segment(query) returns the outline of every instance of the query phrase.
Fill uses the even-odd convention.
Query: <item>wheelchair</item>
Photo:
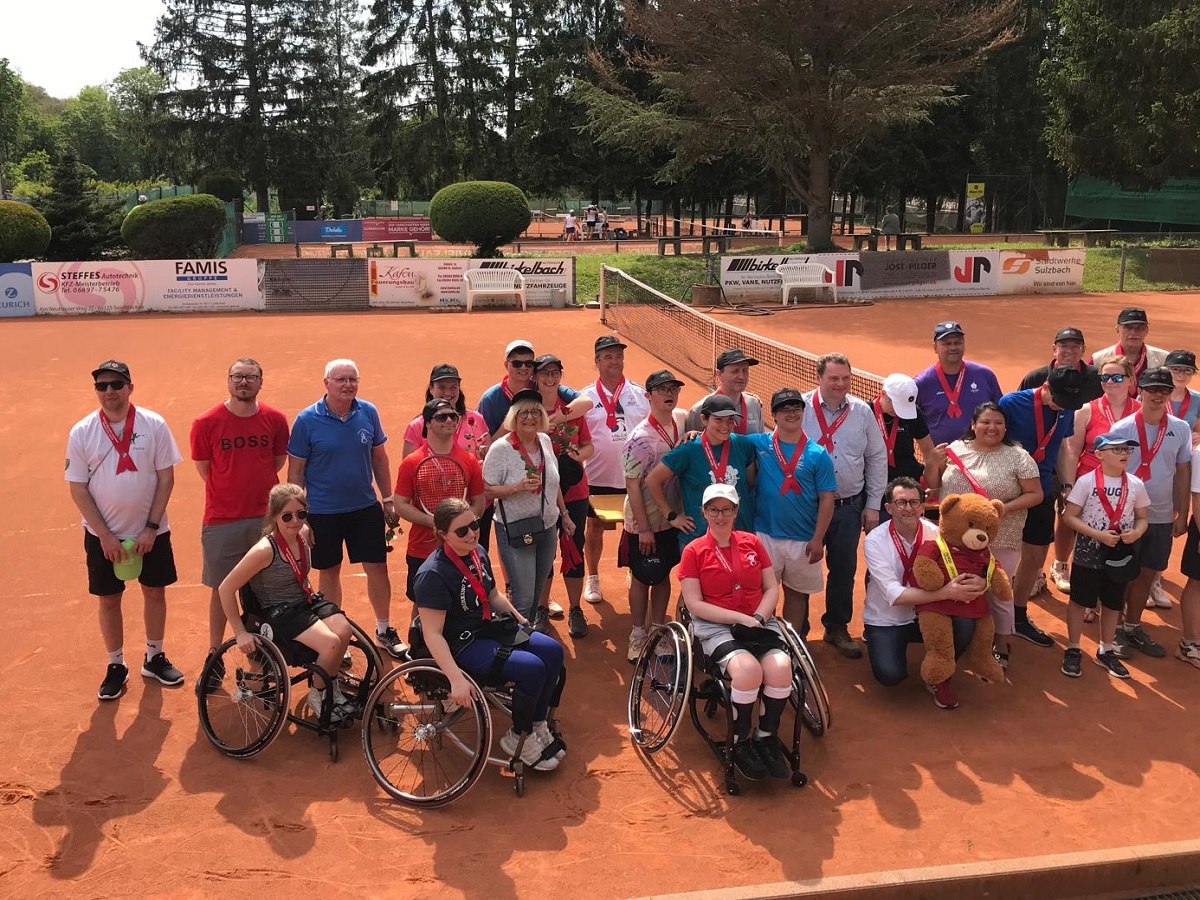
[[[409,629],[410,661],[393,669],[375,685],[365,705],[372,713],[362,719],[363,748],[373,777],[382,789],[395,800],[417,808],[443,808],[466,794],[478,781],[489,763],[513,772],[515,794],[523,797],[525,790],[525,765],[520,758],[523,741],[517,746],[513,758],[492,755],[494,729],[492,709],[512,719],[512,684],[487,678],[482,683],[463,671],[475,692],[470,705],[464,708],[449,698],[450,682],[430,655],[421,634],[419,615]],[[546,721],[555,741],[543,752],[544,756],[566,749],[552,705]],[[565,685],[566,672],[563,668],[554,695],[555,706]]]
[[[328,673],[316,664],[317,654],[310,648],[293,640],[276,642],[270,638],[270,627],[252,590],[247,585],[240,593],[245,627],[254,637],[257,647],[249,657],[241,652],[232,638],[224,642],[207,660],[201,673],[197,692],[201,727],[212,744],[227,756],[246,760],[268,748],[289,721],[328,739],[328,757],[335,763],[339,758],[338,731],[352,727],[355,719],[363,718],[369,695],[384,670],[381,655],[366,632],[350,619],[351,637],[344,662],[338,672]],[[299,684],[323,688],[326,696],[319,715],[314,715],[304,698],[293,713],[292,687]],[[332,724],[333,696],[331,686],[336,683],[354,708],[354,716]],[[300,669],[293,676],[288,668]]]
[[[651,634],[637,662],[628,697],[628,722],[633,743],[649,755],[664,748],[673,736],[687,706],[694,726],[722,764],[725,789],[730,796],[741,793],[732,762],[733,718],[729,678],[701,650],[700,642],[691,636],[690,615],[681,604],[677,620],[657,627]],[[791,766],[791,783],[798,788],[807,784],[807,776],[800,770],[801,756],[800,739],[803,725],[814,737],[820,737],[833,725],[828,697],[806,645],[789,621],[778,618],[787,652],[792,661],[793,681],[790,703],[795,712],[791,744],[786,752]],[[718,708],[725,709],[723,733],[713,723]]]

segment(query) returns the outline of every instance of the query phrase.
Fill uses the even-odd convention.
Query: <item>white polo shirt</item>
[[[864,539],[863,546],[867,567],[870,575],[862,615],[864,624],[889,627],[903,626],[916,620],[916,609],[913,605],[895,604],[896,599],[907,589],[903,584],[904,566],[891,538],[890,523],[884,523],[872,530]],[[919,520],[924,542],[936,540],[938,533],[938,527],[924,517]],[[907,553],[913,548],[901,538],[902,545]]]
[[[607,414],[601,402],[596,383],[592,382],[579,391],[592,402],[592,408],[585,414],[594,447],[594,455],[585,461],[585,472],[590,486],[625,489],[626,485],[622,457],[628,434],[649,415],[649,402],[643,386],[627,380],[617,396],[616,427],[611,430],[607,423]],[[611,396],[606,389],[605,396]]]

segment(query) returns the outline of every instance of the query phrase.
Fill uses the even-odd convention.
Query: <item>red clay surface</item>
[[[447,359],[460,365],[471,400],[497,378],[504,342],[520,335],[566,359],[566,381],[579,386],[591,375],[591,343],[601,330],[593,310],[462,316],[401,313],[30,319],[3,322],[13,378],[42,397],[32,423],[28,403],[14,401],[0,428],[8,466],[0,480],[0,554],[7,561],[8,649],[0,673],[4,710],[4,773],[0,777],[0,875],[6,897],[340,897],[623,897],[1114,847],[1195,837],[1190,814],[1198,789],[1194,707],[1199,673],[1175,660],[1133,660],[1134,680],[1121,684],[1090,665],[1078,681],[1059,675],[1060,652],[1021,644],[1015,650],[1010,685],[960,683],[961,709],[939,711],[916,680],[889,691],[874,684],[866,661],[845,661],[819,642],[812,649],[830,692],[836,721],[827,737],[804,742],[808,788],[746,783],[742,797],[724,797],[713,757],[685,721],[670,746],[648,762],[630,746],[623,714],[631,668],[622,658],[630,620],[612,538],[606,543],[602,579],[606,601],[588,609],[593,631],[579,642],[564,635],[572,670],[562,717],[571,751],[556,774],[531,773],[525,798],[514,797],[509,779],[492,767],[469,795],[445,810],[421,813],[387,800],[368,773],[354,733],[345,733],[340,763],[329,763],[323,742],[306,733],[286,733],[259,758],[241,763],[218,755],[199,731],[192,684],[204,655],[207,590],[198,585],[201,482],[188,462],[178,467],[171,512],[180,583],[169,589],[168,653],[188,677],[186,687],[169,691],[132,674],[128,693],[115,704],[95,701],[105,662],[84,571],[78,520],[59,467],[69,425],[96,408],[88,370],[109,355],[130,362],[137,402],[165,414],[184,452],[192,418],[224,396],[224,366],[237,355],[255,355],[267,368],[263,400],[292,414],[318,397],[326,359],[350,355],[362,367],[362,396],[378,404],[398,455],[400,427],[417,411],[430,365]],[[1145,304],[1155,345],[1200,347],[1195,295],[1126,295],[893,302],[857,309],[817,309],[737,322],[816,352],[837,347],[874,372],[914,371],[928,363],[931,323],[952,315],[966,325],[969,355],[993,364],[1006,387],[1047,358],[1054,329],[1078,323],[1096,348],[1108,343],[1119,307]],[[126,652],[136,660],[143,637],[137,591],[126,601]],[[1038,603],[1037,620],[1061,640],[1065,599],[1056,593]],[[1150,630],[1173,650],[1179,628],[1179,609],[1146,615]],[[346,577],[347,611],[367,622],[364,580]],[[659,363],[631,345],[627,370],[640,380]],[[402,555],[392,555],[396,618],[404,618]],[[1178,570],[1167,573],[1168,590],[1179,595]]]

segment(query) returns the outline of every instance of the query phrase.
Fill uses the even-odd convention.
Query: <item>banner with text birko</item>
[[[552,291],[563,290],[568,304],[574,301],[574,258],[502,259],[477,260],[462,258],[437,258],[383,259],[371,258],[368,269],[370,306],[385,308],[465,307],[466,295],[463,273],[469,269],[516,269],[524,276],[527,304],[531,306],[551,306]],[[501,297],[497,302],[511,303],[509,298]],[[492,305],[486,302],[476,303],[476,307]]]
[[[250,259],[224,259],[220,260],[152,260],[140,261],[37,263],[32,265],[36,314],[73,314],[103,312],[131,312],[152,311],[191,312],[264,309],[259,261]]]

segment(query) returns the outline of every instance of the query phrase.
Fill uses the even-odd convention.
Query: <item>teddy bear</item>
[[[983,577],[999,601],[1010,601],[1014,595],[1008,576],[996,563],[989,546],[996,538],[1004,503],[978,494],[949,495],[940,502],[939,536],[937,541],[925,541],[918,551],[913,568],[914,577],[922,589],[935,592],[959,574],[975,574]],[[925,655],[921,669],[922,678],[929,685],[941,684],[954,674],[956,666],[951,615],[976,619],[974,634],[962,658],[963,666],[985,682],[1004,681],[1004,671],[993,655],[994,626],[985,591],[967,602],[944,600],[917,605],[918,621],[925,645]]]

